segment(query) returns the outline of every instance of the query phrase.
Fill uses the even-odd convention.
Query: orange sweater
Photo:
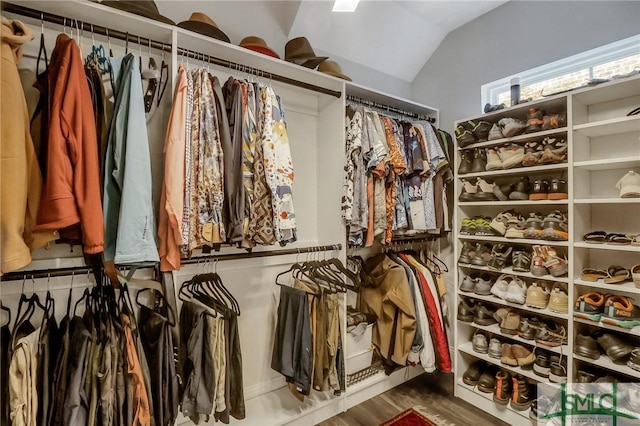
[[[89,254],[102,253],[104,245],[104,229],[100,193],[99,165],[97,136],[90,92],[87,83],[80,51],[75,42],[65,34],[60,34],[57,38],[49,69],[50,97],[50,125],[48,141],[47,173],[38,215],[37,230],[61,230],[80,223],[82,232],[84,251]]]

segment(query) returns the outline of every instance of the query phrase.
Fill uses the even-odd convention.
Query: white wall
[[[640,1],[511,1],[449,33],[412,83],[412,99],[437,107],[440,111],[440,124],[442,128],[452,133],[454,120],[481,114],[480,85],[640,33]]]

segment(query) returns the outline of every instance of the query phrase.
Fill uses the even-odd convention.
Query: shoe
[[[553,179],[550,184],[549,187],[548,200],[555,200],[568,199],[568,186],[566,180],[562,179]]]
[[[455,129],[455,134],[457,142],[459,147],[464,147],[471,144],[475,143],[476,139],[469,127],[468,123],[459,123]]]
[[[496,270],[501,270],[505,268],[508,264],[511,258],[512,247],[505,245],[507,244],[499,243],[492,248],[491,257],[488,263],[489,268]]]
[[[504,138],[504,136],[500,127],[496,122],[491,128],[488,135],[488,139],[489,141],[496,140]]]
[[[545,309],[549,303],[550,293],[546,286],[542,285],[537,282],[533,282],[527,290],[526,302],[525,302],[527,306],[540,309]]]
[[[486,363],[482,361],[476,361],[464,372],[463,377],[463,383],[464,383],[470,386],[476,386],[482,373],[487,367]]]
[[[542,239],[544,217],[540,213],[534,212],[535,213],[530,213],[528,217],[525,222],[525,229],[523,233],[523,237],[527,239]]]
[[[480,295],[490,295],[491,293],[492,283],[489,274],[484,274],[477,278],[476,278],[475,282],[474,293]]]
[[[458,174],[460,175],[468,173],[471,173],[472,163],[469,150],[462,150],[460,155],[461,157],[460,166],[459,164]]]
[[[562,283],[556,282],[550,292],[548,307],[551,311],[564,314],[568,313],[568,287],[566,283]]]
[[[568,220],[565,214],[557,210],[555,210],[546,216],[543,222],[543,226],[542,239],[557,241],[568,241]]]
[[[495,236],[495,233],[491,226],[490,218],[481,216],[474,217],[474,235],[481,236]]]
[[[544,123],[543,117],[545,115],[543,110],[538,109],[534,108],[530,108],[527,117],[528,118],[524,133],[529,133],[538,132],[542,130],[542,126]]]
[[[477,180],[477,191],[475,195],[475,201],[493,201],[497,200],[497,199],[493,192],[495,186],[496,186],[494,182],[488,179],[480,178],[480,176]]]
[[[537,332],[538,327],[540,323],[539,319],[535,317],[526,317],[521,319],[518,329],[517,335],[522,338],[526,340],[534,340]]]
[[[487,141],[489,132],[492,126],[492,124],[486,121],[478,121],[478,122],[469,120],[468,122],[474,135],[476,140],[480,142]]]
[[[576,375],[576,377],[573,382],[572,392],[583,395],[591,393],[589,384],[595,383],[598,378],[595,374],[584,370],[579,370]]]
[[[490,293],[504,300],[507,292],[509,282],[507,278],[511,276],[505,274],[501,274],[495,282],[491,288]]]
[[[619,360],[629,355],[634,349],[632,346],[610,333],[606,333],[596,332],[593,336],[595,337],[598,343],[609,357],[614,361]]]
[[[552,361],[550,365],[549,376],[549,381],[553,383],[567,383],[567,376],[566,363],[564,362],[566,358],[561,362],[558,357],[556,361]]]
[[[468,299],[462,298],[460,302],[459,302],[457,314],[457,319],[464,322],[472,322],[476,313],[477,309],[477,305],[473,299]]]
[[[503,164],[500,158],[496,149],[494,148],[488,148],[486,152],[486,170],[488,171],[495,170],[499,170],[503,169]]]
[[[604,311],[604,306],[605,298],[601,293],[591,292],[579,296],[574,305],[574,317],[585,319],[598,322],[601,318]]]
[[[549,130],[557,128],[566,127],[566,112],[556,114],[546,115],[543,118],[542,130]]]
[[[509,194],[509,199],[514,200],[529,200],[529,194],[531,189],[531,185],[528,177],[523,175],[516,184],[514,190]]]
[[[630,328],[640,325],[640,307],[633,304],[631,298],[621,295],[609,295],[604,302],[604,308],[601,320],[603,323],[631,329]]]
[[[536,425],[540,419],[550,413],[554,404],[547,396],[543,395],[533,401],[530,407],[529,416],[532,421],[533,419],[533,424]],[[558,411],[554,409],[553,412]]]
[[[464,218],[462,221],[461,226],[459,232],[460,235],[475,235],[476,231],[476,228],[475,217],[471,218]]]
[[[532,190],[529,196],[529,200],[533,201],[546,200],[548,199],[549,184],[547,180],[535,180],[533,184]]]
[[[560,346],[566,344],[567,344],[567,332],[565,326],[564,326],[552,321],[548,321],[546,322],[541,322],[536,335],[535,341],[541,345],[552,347]]]
[[[534,362],[533,370],[535,374],[541,377],[548,378],[550,371],[550,360],[547,352],[542,350],[536,349],[536,358]]]
[[[595,339],[589,335],[578,334],[575,340],[573,352],[578,355],[589,358],[595,360],[599,358],[601,354],[599,347]]]
[[[530,383],[528,379],[521,375],[515,375],[512,379],[512,397],[510,401],[510,405],[514,410],[523,411],[529,409],[535,397],[535,384]]]
[[[522,162],[522,166],[529,167],[538,165],[539,160],[542,155],[543,151],[543,143],[536,141],[532,141],[525,144],[525,153]]]
[[[545,260],[544,255],[542,251],[543,246],[535,245],[531,248],[533,249],[533,254],[531,262],[530,271],[534,277],[540,277],[546,275],[548,271],[545,266]],[[466,246],[467,242],[464,243]],[[464,246],[463,249],[464,252]]]
[[[511,377],[509,373],[505,370],[501,370],[496,373],[495,379],[495,383],[493,397],[493,401],[498,404],[503,405],[507,405],[511,397],[512,385]]]
[[[483,110],[485,114],[486,113],[497,111],[505,108],[505,104],[504,103],[498,104],[493,105],[489,103],[486,103]]]
[[[479,266],[487,266],[491,259],[491,255],[492,247],[489,243],[477,243],[475,250],[475,256],[471,260],[471,264]]]
[[[497,199],[501,201],[505,201],[509,200],[510,195],[513,191],[515,187],[515,182],[505,184],[501,185],[496,185],[493,190],[493,192]]]
[[[491,338],[490,341],[489,345],[488,354],[491,358],[500,359],[502,355],[502,342],[497,338]]]
[[[540,246],[540,251],[544,259],[544,266],[546,269],[552,276],[557,277],[567,274],[568,268],[568,261],[565,259],[559,257],[556,251],[553,247],[547,246]]]
[[[459,263],[464,264],[470,264],[472,259],[475,257],[476,251],[476,244],[468,241],[464,241],[463,245],[459,259]]]
[[[500,147],[497,152],[499,157],[502,162],[502,168],[508,169],[520,166],[524,158],[525,153],[524,147],[519,145],[513,144],[505,147]]]
[[[516,367],[518,366],[518,362],[512,350],[512,345],[508,343],[503,343],[502,346],[502,355],[500,359],[501,363],[511,366]]]
[[[482,172],[486,170],[487,162],[486,152],[484,148],[475,148],[474,151],[474,156],[471,169],[472,172]]]
[[[501,307],[503,308],[499,308],[494,312],[493,316],[497,323],[501,324],[504,319],[506,318],[508,313],[512,311],[512,308],[508,307]]]
[[[527,370],[533,369],[532,368],[535,360],[535,356],[533,352],[524,346],[519,344],[514,344],[510,347],[516,359],[518,364],[522,369]]]
[[[517,277],[513,277],[508,285],[507,291],[505,295],[505,299],[510,302],[522,305],[525,304],[527,288],[523,280]]]
[[[631,352],[631,356],[630,358],[627,362],[627,366],[637,371],[640,371],[640,348],[636,348]]]
[[[531,254],[528,250],[523,247],[519,247],[513,249],[512,255],[512,259],[513,271],[518,272],[529,272],[531,263]]]
[[[464,202],[475,201],[478,188],[476,184],[473,184],[467,180],[461,178],[462,191],[459,197],[459,202]]]
[[[510,335],[517,335],[518,330],[520,323],[520,313],[513,311],[509,311],[504,318],[500,324],[500,329],[502,333]]]
[[[496,217],[491,220],[490,226],[495,232],[496,235],[504,236],[506,232],[507,228],[507,224],[512,217],[518,214],[512,209],[499,213]]]
[[[479,391],[486,393],[491,393],[494,391],[495,385],[496,368],[493,366],[487,366],[481,374],[477,382],[477,387]]]
[[[483,332],[476,331],[473,336],[472,345],[473,351],[484,354],[488,353],[488,346],[487,337]]]
[[[505,234],[504,233],[505,238],[524,238],[525,222],[524,218],[521,215],[517,214],[512,216],[507,223],[507,228]]]
[[[496,321],[493,316],[494,311],[488,308],[482,303],[478,303],[478,306],[474,315],[473,320],[476,324],[487,326],[492,325],[496,323]]]
[[[499,120],[498,124],[502,131],[503,137],[511,137],[516,136],[523,133],[526,126],[526,124],[521,120],[509,117],[507,117]]]
[[[622,177],[616,184],[616,188],[620,190],[620,198],[636,198],[640,197],[640,175],[634,171],[630,171]]]
[[[543,152],[539,159],[538,163],[539,165],[552,164],[556,164],[564,162],[567,160],[567,142],[564,140],[558,140],[554,138],[547,138],[543,141],[544,147]]]
[[[465,275],[459,287],[459,290],[463,292],[467,292],[469,293],[474,291],[477,280],[477,278],[475,278],[470,275]]]

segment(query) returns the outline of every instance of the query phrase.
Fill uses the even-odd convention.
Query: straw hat
[[[123,1],[119,0],[93,0],[97,2],[113,8],[129,12],[161,22],[175,26],[175,22],[168,18],[160,14],[155,2],[151,0]]]
[[[352,81],[352,79],[346,75],[342,73],[341,67],[335,61],[327,60],[321,63],[318,68],[318,71],[340,78],[350,81]]]
[[[243,38],[239,45],[239,46],[276,58],[280,59],[280,56],[272,49],[268,47],[264,39],[256,36],[248,36]]]
[[[298,37],[287,42],[285,48],[285,60],[291,62],[313,69],[329,57],[324,57],[316,56],[308,40],[304,37]]]
[[[178,26],[198,33],[210,37],[229,43],[230,40],[228,36],[218,28],[217,24],[209,17],[205,14],[200,12],[193,12],[190,17],[189,20],[178,23]]]

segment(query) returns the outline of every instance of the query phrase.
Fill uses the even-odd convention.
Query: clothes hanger
[[[159,106],[162,98],[164,94],[169,80],[168,75],[168,65],[165,61],[165,46],[163,42],[162,47],[161,60],[160,73],[160,77],[158,83],[159,90],[157,100],[157,106]],[[162,79],[164,74],[164,80]]]
[[[6,312],[6,322],[2,323],[0,326],[2,326],[9,325],[11,322],[11,309],[5,306],[0,303],[0,310]]]
[[[148,80],[147,88],[144,94],[143,100],[144,98],[145,113],[149,113],[154,103],[154,99],[158,88],[158,81],[161,77],[161,74],[151,53],[151,41],[149,38],[148,48],[149,60],[147,69],[142,72],[142,80]]]

